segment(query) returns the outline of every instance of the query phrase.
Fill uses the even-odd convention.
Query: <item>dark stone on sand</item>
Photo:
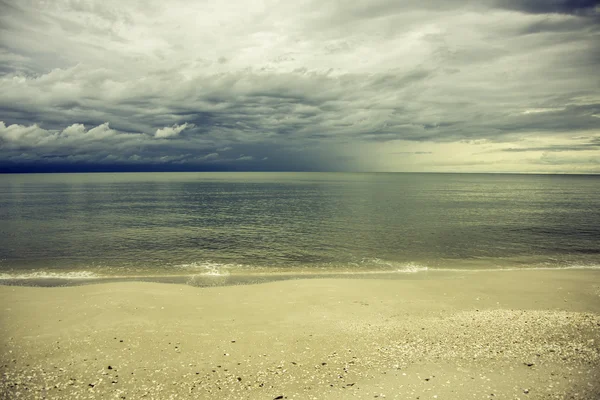
[[[109,365],[107,368],[107,369],[112,370],[113,368],[113,367]]]
[[[275,396],[274,400],[279,400],[284,398],[284,396],[282,395],[280,395],[276,397]]]

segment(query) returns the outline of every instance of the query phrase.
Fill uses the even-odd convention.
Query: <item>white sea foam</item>
[[[428,267],[426,266],[421,265],[413,263],[403,264],[400,268],[396,268],[395,272],[410,273],[416,273],[421,272],[428,271]]]
[[[191,270],[195,273],[202,275],[211,276],[226,276],[230,275],[229,269],[244,267],[240,264],[226,264],[209,261],[202,261],[176,265],[173,267],[187,270]]]
[[[512,267],[504,267],[482,268],[438,268],[432,269],[436,271],[447,272],[485,272],[492,271],[490,272],[499,271],[525,271],[548,270],[600,270],[600,265],[591,264],[593,265],[568,265],[560,266],[562,265],[550,266],[534,266]]]
[[[365,258],[358,264],[353,265],[370,268],[376,267],[377,271],[370,271],[373,273],[385,273],[389,272],[406,273],[416,273],[428,271],[457,272],[497,271],[514,271],[537,270],[600,270],[600,264],[584,264],[556,265],[535,265],[515,267],[513,266],[499,266],[495,265],[490,267],[477,268],[477,267],[452,268],[436,267],[429,267],[425,265],[413,262],[404,263],[374,258]]]
[[[513,268],[513,270],[521,269],[522,270],[564,270],[577,269],[596,270],[600,269],[600,265],[594,264],[582,265],[584,264],[572,264],[574,265],[556,266],[531,267],[517,268]]]
[[[374,258],[364,259],[359,263],[352,263],[351,265],[358,268],[339,270],[333,268],[325,272],[321,269],[313,271],[317,273],[348,274],[412,274],[429,271],[433,273],[438,272],[455,272],[460,273],[483,272],[522,271],[547,270],[600,270],[600,264],[545,265],[516,267],[512,266],[494,266],[487,268],[468,267],[459,268],[429,267],[425,265],[413,262],[402,263]],[[264,275],[282,273],[281,269],[272,270],[268,268],[252,267],[242,264],[228,263],[221,263],[209,261],[201,261],[171,266],[180,270],[184,273],[199,277],[215,278],[222,277],[228,277],[232,274],[241,273],[260,273]],[[63,272],[51,271],[44,271],[22,272],[13,271],[0,274],[0,281],[57,279],[67,280],[101,279],[105,277],[119,277],[116,275],[99,275],[90,271],[68,271]],[[299,273],[294,268],[286,268],[285,272],[290,274]],[[304,270],[300,273],[311,272]]]
[[[427,271],[428,267],[424,265],[419,264],[412,262],[404,263],[384,260],[377,258],[371,258],[367,259],[363,259],[361,262],[362,265],[369,267],[374,266],[378,268],[385,268],[385,271],[376,271],[379,272],[387,272],[410,273],[415,273]]]
[[[88,271],[55,272],[39,271],[24,273],[0,273],[0,280],[24,280],[47,279],[93,279],[98,277],[95,273]]]

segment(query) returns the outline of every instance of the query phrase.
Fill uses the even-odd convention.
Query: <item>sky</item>
[[[0,0],[0,172],[103,171],[346,171],[600,173],[600,4],[590,0],[404,0],[327,0],[167,1],[145,0]]]

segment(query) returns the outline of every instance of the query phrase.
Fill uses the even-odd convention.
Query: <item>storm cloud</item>
[[[295,2],[261,1],[234,2],[82,1],[0,1],[0,170],[296,170],[562,172],[600,173],[600,8],[591,0],[503,0],[426,2],[381,0],[348,2],[307,0]]]

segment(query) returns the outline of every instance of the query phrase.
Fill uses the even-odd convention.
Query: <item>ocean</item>
[[[428,273],[495,269],[554,268],[600,268],[600,176],[477,174],[379,173],[186,173],[0,174],[0,284],[58,285],[120,280],[141,280],[184,282],[195,285],[230,284],[297,277],[354,276],[426,277]]]

